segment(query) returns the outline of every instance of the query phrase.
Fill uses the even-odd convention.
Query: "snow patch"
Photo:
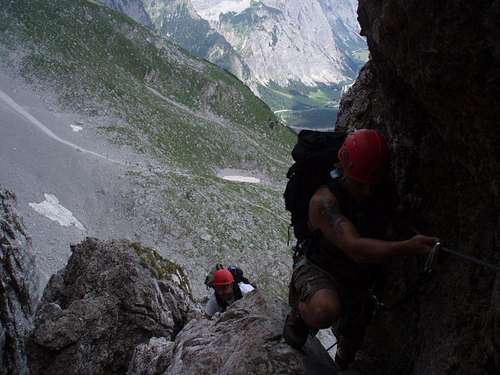
[[[227,1],[222,1],[215,4],[203,4],[199,1],[193,1],[193,4],[198,14],[203,18],[209,21],[218,21],[221,14],[231,13],[229,12],[239,13],[251,6],[251,0],[225,0]]]
[[[44,194],[46,200],[39,203],[29,203],[29,206],[35,210],[35,211],[53,221],[58,222],[61,226],[68,227],[73,225],[77,228],[82,231],[86,230],[84,226],[74,217],[72,212],[61,205],[60,205],[58,200],[56,196],[51,194]]]
[[[247,171],[238,169],[231,169],[227,169],[217,170],[217,175],[218,177],[228,181],[237,182],[250,183],[257,184],[261,183],[261,179],[251,176]]]
[[[260,179],[252,177],[240,176],[223,176],[222,178],[225,180],[236,182],[255,183],[257,184],[261,182]]]
[[[70,125],[70,126],[74,132],[79,132],[83,130],[83,127],[76,125]]]

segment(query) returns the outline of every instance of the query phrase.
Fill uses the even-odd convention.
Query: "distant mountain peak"
[[[320,83],[333,84],[351,81],[355,75],[348,58],[338,46],[331,25],[319,2],[315,0],[303,1],[291,1],[269,0],[260,1],[238,0],[193,1],[194,5],[201,16],[206,18],[217,31],[222,34],[250,67],[253,79],[260,84],[267,85],[272,82],[282,86],[288,86],[293,82],[300,82],[309,86],[314,86]]]
[[[210,22],[218,21],[221,14],[232,13],[238,14],[251,6],[256,3],[261,3],[260,1],[250,0],[191,0],[196,9],[199,15],[205,19]]]

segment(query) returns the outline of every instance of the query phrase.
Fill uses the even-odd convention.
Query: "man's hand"
[[[407,241],[408,250],[409,253],[417,255],[428,255],[432,250],[435,245],[438,241],[438,238],[425,236],[420,234],[416,235]]]

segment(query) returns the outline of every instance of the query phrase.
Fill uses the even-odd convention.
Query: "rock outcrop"
[[[35,262],[30,238],[26,233],[23,225],[15,207],[15,196],[8,191],[0,189],[0,371],[0,375],[28,374],[28,371],[24,339],[32,326],[32,318],[36,304],[37,298],[38,277],[35,268]]]
[[[72,247],[72,253],[67,266],[49,280],[36,315],[35,326],[28,340],[29,365],[32,374],[125,374],[131,375],[230,374],[311,374],[336,373],[333,361],[317,339],[310,339],[303,352],[298,352],[286,344],[280,335],[288,308],[284,303],[257,291],[236,302],[224,314],[218,314],[212,319],[206,319],[192,299],[188,280],[180,267],[162,258],[152,250],[128,241],[102,241],[88,238],[83,243]]]
[[[94,239],[88,239],[82,243],[72,248],[72,254],[65,269],[52,277],[46,288],[36,315],[35,326],[29,341],[29,357],[32,374],[122,374],[126,372],[134,350],[138,345],[148,342],[151,337],[164,337],[170,341],[186,322],[199,312],[191,299],[189,282],[183,270],[176,265],[162,258],[152,250],[127,241],[98,241]]]
[[[360,1],[358,12],[363,34],[367,36],[372,59],[360,74],[357,82],[343,101],[337,123],[338,128],[379,128],[386,134],[391,149],[394,190],[401,203],[410,195],[413,202],[422,201],[419,212],[412,223],[420,231],[440,237],[447,247],[500,265],[500,189],[500,134],[498,130],[500,83],[500,22],[500,1],[468,2],[445,2],[406,0]],[[438,257],[437,272],[421,293],[396,309],[381,315],[374,323],[367,338],[361,365],[372,374],[498,374],[500,370],[500,275],[442,252]],[[419,260],[397,260],[390,268],[389,279],[384,293],[386,302],[394,302],[416,281],[422,265]],[[412,233],[399,230],[396,234],[407,238]]]
[[[153,375],[167,374],[171,375],[190,374],[206,375],[219,374],[259,374],[336,374],[332,360],[317,339],[309,339],[304,353],[294,350],[284,342],[281,336],[284,319],[288,308],[282,302],[269,297],[259,291],[255,291],[233,305],[223,314],[217,315],[213,320],[195,319],[189,322],[176,338],[174,345],[157,339],[153,340],[147,345],[140,346],[136,351],[128,375],[148,374]]]

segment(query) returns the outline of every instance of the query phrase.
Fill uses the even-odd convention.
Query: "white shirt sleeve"
[[[252,285],[243,283],[244,282],[240,282],[238,285],[242,294],[243,295],[247,294],[255,289],[254,288]]]
[[[220,311],[220,310],[215,297],[215,294],[212,294],[209,299],[206,305],[205,309],[205,313],[209,316],[211,317],[212,316],[216,313]]]

